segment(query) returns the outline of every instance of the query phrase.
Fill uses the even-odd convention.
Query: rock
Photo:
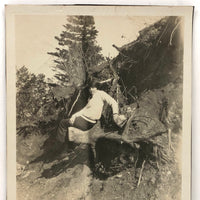
[[[22,174],[23,173],[25,169],[25,165],[20,165],[22,164],[17,163],[16,168],[17,166],[16,173],[17,177],[18,176]]]
[[[171,171],[169,171],[168,170],[167,175],[171,175]]]
[[[91,180],[91,175],[90,177],[91,172],[89,168],[85,165],[78,165],[74,167],[71,179],[69,184],[68,187],[63,190],[58,191],[57,195],[57,199],[70,200],[84,199],[87,197],[88,200],[89,198],[88,194],[89,195]]]
[[[121,178],[122,176],[122,174],[118,174],[117,176],[116,174],[116,178]]]

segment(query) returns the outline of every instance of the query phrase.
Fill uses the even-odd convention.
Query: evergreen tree
[[[55,102],[50,87],[45,82],[45,76],[44,74],[40,74],[36,75],[28,71],[27,67],[24,66],[18,69],[17,68],[16,77],[16,109],[17,129],[20,129],[25,127],[36,126],[39,122],[43,121],[48,122],[51,118],[56,119],[57,115],[57,112],[55,108]]]
[[[57,40],[60,47],[56,48],[56,52],[49,52],[48,54],[55,56],[57,58],[53,61],[56,63],[55,69],[58,73],[55,76],[61,83],[66,85],[66,83],[72,84],[77,87],[78,86],[86,84],[88,80],[90,75],[95,67],[104,60],[104,59],[101,53],[101,47],[97,44],[96,39],[98,32],[95,27],[94,17],[90,16],[71,16],[67,18],[68,23],[64,26],[65,30],[61,33],[59,37],[57,36],[54,38]]]

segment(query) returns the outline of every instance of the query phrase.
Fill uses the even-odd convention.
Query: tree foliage
[[[98,32],[95,27],[94,17],[90,16],[71,16],[67,18],[67,23],[63,27],[65,28],[59,36],[55,36],[55,38],[58,42],[59,47],[56,48],[56,52],[49,52],[47,53],[55,57],[55,70],[58,72],[55,76],[59,81],[61,85],[72,85],[78,87],[85,84],[88,80],[94,68],[95,67],[104,60],[104,59],[101,53],[101,47],[97,44],[96,39]]]
[[[43,121],[50,121],[50,115],[52,119],[55,118],[56,112],[56,103],[52,94],[51,89],[45,82],[45,75],[43,74],[36,75],[32,73],[29,72],[27,68],[24,66],[17,70],[16,77],[17,77],[16,86],[17,91],[16,95],[16,99],[17,111],[16,109],[17,117],[17,127],[18,129],[29,126],[27,127],[38,125],[38,122]]]

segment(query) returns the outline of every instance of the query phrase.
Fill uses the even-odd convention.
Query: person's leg
[[[56,137],[56,141],[57,145],[55,145],[56,152],[58,148],[60,151],[65,153],[66,152],[69,150],[70,146],[68,131],[69,126],[77,128],[83,131],[84,131],[88,130],[94,126],[94,124],[87,121],[81,117],[77,117],[74,122],[73,125],[70,124],[69,119],[65,119],[61,120],[57,129]]]
[[[57,129],[57,133],[56,138],[59,142],[64,143],[67,141],[68,141],[68,127],[70,126],[69,119],[65,119],[61,120]]]
[[[56,158],[61,159],[66,158],[68,156],[69,144],[68,131],[68,127],[71,126],[69,122],[69,119],[64,119],[62,120],[61,120],[58,126],[56,134],[56,138],[54,146],[52,146],[52,151],[56,153]]]
[[[81,117],[77,117],[74,122],[72,126],[79,129],[83,131],[86,131],[92,128],[96,123],[93,123],[89,122],[80,116]]]

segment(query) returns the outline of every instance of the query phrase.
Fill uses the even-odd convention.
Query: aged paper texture
[[[6,10],[6,54],[7,88],[7,200],[64,199],[139,199],[186,200],[190,199],[191,177],[191,81],[192,59],[192,25],[193,7],[159,6],[50,6],[7,5]]]

